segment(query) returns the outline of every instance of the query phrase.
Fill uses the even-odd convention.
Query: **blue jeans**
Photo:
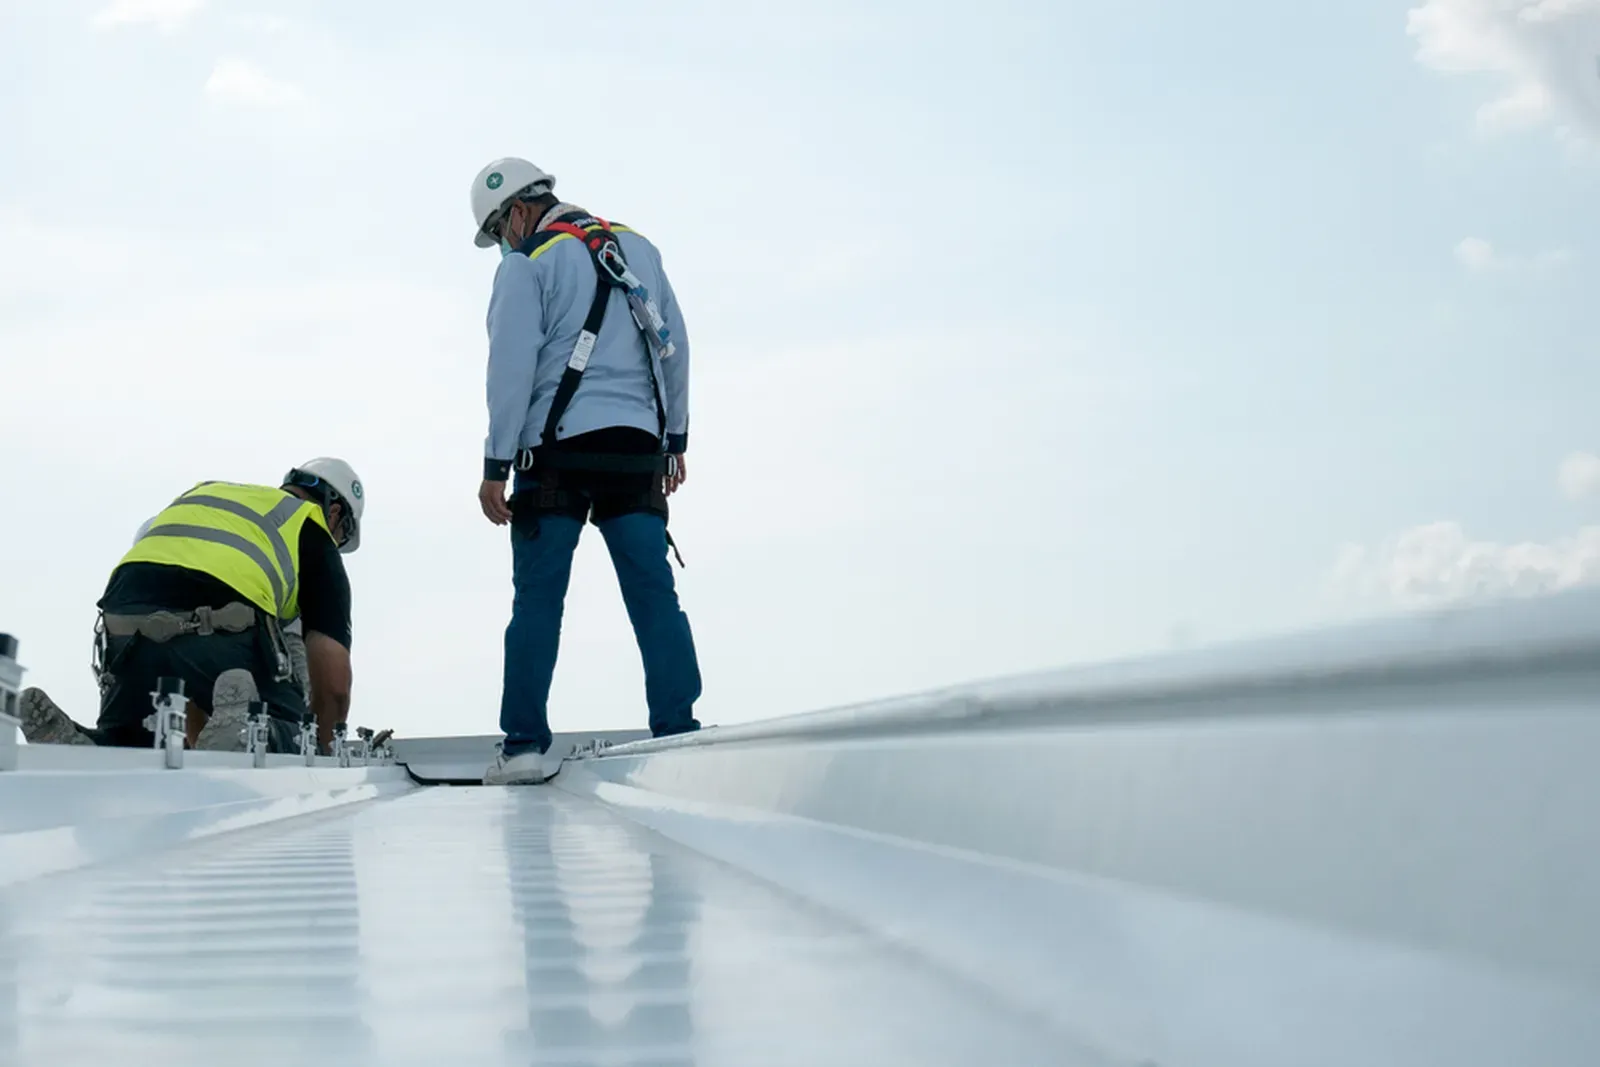
[[[512,617],[505,633],[503,687],[500,717],[504,752],[509,756],[533,750],[547,751],[552,741],[547,703],[558,651],[561,624],[572,559],[585,523],[563,514],[540,514],[534,533],[512,528],[514,599]],[[689,622],[679,603],[668,558],[665,519],[647,512],[632,512],[598,523],[614,566],[643,662],[649,727],[655,737],[700,729],[692,710],[701,693],[701,679]]]

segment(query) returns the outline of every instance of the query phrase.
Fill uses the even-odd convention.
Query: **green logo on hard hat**
[[[501,173],[497,171],[489,174],[486,179],[486,185],[490,190],[498,189],[501,185],[503,181],[503,177]]]
[[[358,500],[362,497],[363,493],[362,485],[358,479],[351,482],[351,495]]]

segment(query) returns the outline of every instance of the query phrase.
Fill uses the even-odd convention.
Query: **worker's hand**
[[[486,517],[495,525],[505,525],[511,521],[512,515],[506,496],[506,482],[484,480],[480,485],[479,498],[481,508]]]
[[[675,473],[664,478],[664,489],[665,495],[670,496],[686,481],[686,473],[685,460],[682,454],[674,455],[675,463]]]

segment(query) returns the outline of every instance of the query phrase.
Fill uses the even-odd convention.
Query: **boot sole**
[[[242,735],[247,721],[248,704],[259,699],[259,691],[254,679],[248,672],[237,669],[221,673],[213,688],[212,714],[196,739],[195,749],[201,750],[241,752],[245,750],[245,741]]]
[[[21,693],[18,706],[19,717],[24,738],[31,744],[93,745],[94,741],[89,737],[41,689],[29,688]]]

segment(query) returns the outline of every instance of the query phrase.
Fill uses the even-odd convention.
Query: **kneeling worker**
[[[153,711],[151,696],[161,676],[182,678],[188,698],[188,744],[199,749],[240,750],[249,702],[262,700],[270,709],[269,752],[296,752],[306,706],[284,638],[284,628],[299,619],[303,635],[320,751],[329,750],[335,726],[347,719],[350,696],[351,591],[341,554],[358,548],[365,491],[352,468],[342,460],[320,457],[291,470],[279,487],[211,481],[195,486],[152,519],[113,572],[98,606],[97,655],[102,704],[95,729],[80,728],[39,689],[25,690],[20,701],[24,734],[30,742],[151,747],[155,737],[143,722]]]

